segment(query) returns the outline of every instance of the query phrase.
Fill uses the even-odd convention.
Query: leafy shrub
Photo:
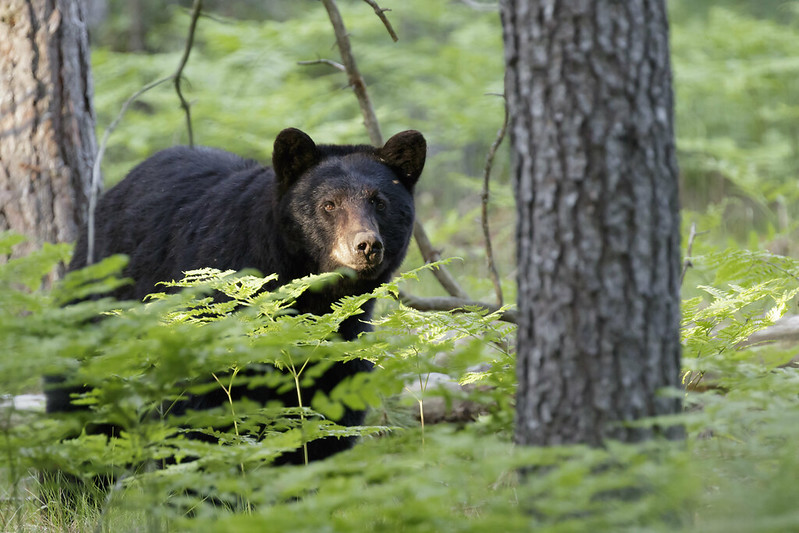
[[[327,316],[299,316],[288,311],[291,299],[335,274],[296,281],[274,293],[260,293],[265,278],[245,274],[199,270],[174,285],[186,288],[178,294],[158,294],[144,304],[97,299],[62,305],[78,296],[105,292],[122,282],[116,276],[125,260],[113,258],[71,275],[51,291],[38,290],[38,281],[68,250],[60,245],[0,265],[0,322],[2,390],[14,394],[35,390],[43,373],[73,372],[93,389],[82,400],[89,409],[79,415],[46,417],[6,402],[0,409],[0,470],[6,474],[3,528],[23,531],[37,527],[117,530],[263,531],[784,531],[797,527],[794,481],[799,469],[795,451],[798,427],[797,369],[785,365],[793,351],[774,345],[736,348],[736,343],[791,309],[798,285],[799,262],[759,252],[725,251],[694,258],[696,269],[716,276],[703,295],[685,303],[685,371],[699,376],[685,397],[688,410],[677,419],[688,428],[686,441],[585,447],[518,448],[512,445],[513,354],[505,347],[512,329],[481,313],[418,313],[392,302],[398,280],[373,294],[385,302],[376,331],[347,344],[329,336],[370,295],[346,299]],[[367,355],[378,363],[376,371],[343,384],[329,398],[304,398],[302,410],[235,402],[229,408],[164,417],[164,399],[229,385],[232,369],[267,363],[302,369],[304,363]],[[486,407],[477,422],[420,427],[418,424],[339,428],[325,421],[341,404],[372,407],[379,420],[398,420],[396,402],[386,400],[412,382],[423,382],[430,371],[491,387],[476,387],[471,398]],[[106,499],[84,500],[72,515],[51,487],[42,487],[29,474],[38,469],[65,469],[85,478],[114,470],[119,477]],[[271,467],[276,455],[310,439],[354,431],[364,436],[362,444],[322,462],[297,467]],[[112,422],[125,430],[111,439],[84,433],[70,438],[84,422]],[[262,379],[291,390],[297,385],[291,373],[272,373]],[[189,430],[215,437],[214,443],[186,438]],[[32,494],[44,494],[46,512],[37,511]],[[16,238],[0,238],[0,252],[7,252]],[[169,456],[177,461],[157,469],[147,467]],[[218,303],[210,292],[222,291],[233,299]],[[311,376],[313,365],[305,366],[299,381]],[[423,388],[424,403],[437,393]]]
[[[39,252],[1,265],[3,334],[2,389],[14,395],[37,389],[42,375],[69,375],[68,384],[85,386],[87,392],[75,401],[86,407],[84,411],[47,416],[15,410],[13,404],[4,405],[7,467],[15,487],[30,468],[68,472],[90,484],[93,477],[113,474],[118,481],[112,488],[109,502],[135,500],[136,493],[159,503],[171,502],[198,515],[205,500],[234,509],[260,502],[264,470],[281,453],[302,447],[305,442],[324,437],[383,435],[397,428],[382,426],[347,428],[330,423],[345,405],[359,409],[382,404],[382,398],[399,393],[407,382],[423,380],[429,371],[450,372],[455,379],[486,356],[485,344],[471,340],[485,335],[501,340],[510,330],[495,324],[495,317],[477,313],[458,315],[439,313],[427,316],[396,305],[381,320],[380,333],[344,343],[333,338],[341,321],[360,312],[361,305],[372,297],[392,302],[400,281],[416,276],[413,271],[369,294],[344,299],[326,316],[292,314],[290,305],[304,290],[313,290],[341,275],[334,273],[299,279],[270,293],[261,289],[272,278],[207,270],[189,272],[184,280],[164,284],[182,292],[153,294],[146,303],[122,302],[102,297],[74,302],[78,299],[102,294],[125,282],[117,277],[125,259],[116,256],[69,275],[51,291],[39,291],[40,277],[66,256],[65,246],[48,246]],[[283,391],[298,390],[332,363],[362,356],[376,361],[380,370],[342,382],[328,397],[302,398],[299,409],[232,400],[226,408],[170,415],[169,410],[188,394],[201,394],[215,388],[264,385]],[[79,429],[85,425],[113,425],[118,431],[111,439]],[[436,354],[451,353],[446,369],[435,363]],[[285,370],[248,374],[242,369],[274,367]],[[5,254],[18,238],[5,236],[0,243]],[[205,435],[211,442],[189,438],[188,433]],[[217,291],[229,297],[222,302],[212,296]],[[153,471],[149,466],[167,461],[166,465]],[[162,518],[176,513],[165,506]]]

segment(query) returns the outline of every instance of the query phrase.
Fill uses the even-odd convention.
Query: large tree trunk
[[[82,0],[3,0],[0,4],[0,230],[11,230],[29,237],[28,245],[17,247],[16,253],[23,254],[44,242],[66,242],[74,240],[86,217],[92,167],[96,149],[90,57]]]
[[[623,422],[679,411],[679,399],[657,394],[662,387],[677,387],[680,364],[679,323],[680,231],[667,18],[664,0],[633,0],[621,2],[594,2],[590,0],[502,0],[501,9],[506,55],[506,91],[511,120],[510,134],[517,213],[518,302],[520,318],[518,337],[518,382],[516,439],[520,444],[548,445],[577,442],[598,445],[606,438],[634,441],[650,435],[650,431],[625,427]],[[679,433],[679,428],[668,428],[668,434]]]

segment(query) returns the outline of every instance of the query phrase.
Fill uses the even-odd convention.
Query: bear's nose
[[[376,233],[369,231],[356,234],[354,241],[357,254],[362,255],[369,264],[377,264],[381,262],[383,257],[383,243]]]

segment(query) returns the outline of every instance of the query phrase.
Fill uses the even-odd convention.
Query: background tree
[[[505,48],[507,102],[509,107],[513,178],[517,209],[518,306],[519,310],[516,441],[524,444],[601,443],[606,437],[633,442],[650,432],[623,426],[623,422],[679,411],[678,399],[658,394],[659,388],[677,386],[680,363],[679,311],[680,227],[667,16],[664,0],[595,3],[582,0],[502,0],[501,7]]]
[[[0,146],[0,230],[12,230],[28,237],[28,244],[17,248],[18,255],[40,246],[42,242],[72,242],[86,217],[92,166],[96,149],[90,55],[82,2],[78,0],[6,0],[0,7]]]

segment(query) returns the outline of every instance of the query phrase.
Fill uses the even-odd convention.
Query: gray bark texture
[[[630,428],[625,422],[680,411],[680,400],[658,394],[663,387],[678,387],[680,364],[679,311],[680,227],[666,0],[595,1],[591,0],[501,0],[506,66],[506,94],[511,118],[510,135],[517,214],[518,306],[519,313],[516,441],[521,444],[546,445],[581,443],[600,446],[606,438],[632,442],[651,436],[652,430]],[[662,428],[667,437],[679,436],[679,427]]]
[[[76,239],[80,226],[85,223],[93,162],[96,150],[93,92],[87,31],[84,25],[83,0],[1,0],[0,5],[0,230],[11,230],[26,236],[29,242],[16,248],[15,254],[23,254],[45,242],[70,242]]]

